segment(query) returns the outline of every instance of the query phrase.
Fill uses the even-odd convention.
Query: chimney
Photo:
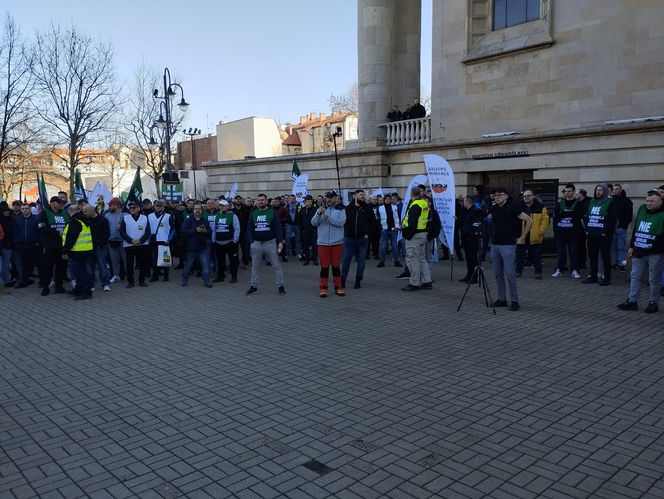
[[[300,116],[300,123],[301,125],[305,124],[308,120],[307,116]]]
[[[327,115],[326,113],[320,113],[320,121],[322,121],[326,120],[328,116]]]

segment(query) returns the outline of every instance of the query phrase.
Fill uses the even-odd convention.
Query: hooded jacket
[[[593,192],[593,196],[590,200],[585,217],[585,225],[588,236],[593,238],[606,237],[612,239],[615,229],[617,221],[617,214],[616,205],[612,201],[608,194],[608,184],[597,184]],[[596,198],[595,195],[597,187],[602,187],[604,192],[601,198]]]
[[[628,198],[624,189],[618,197],[612,197],[612,202],[615,206],[618,228],[627,229],[632,221],[633,215],[633,203],[630,198]]]
[[[318,227],[317,236],[317,244],[323,246],[330,246],[342,244],[344,240],[344,228],[346,221],[346,212],[342,204],[340,203],[333,207],[328,207],[325,216],[321,216],[317,210],[311,221],[311,226]]]

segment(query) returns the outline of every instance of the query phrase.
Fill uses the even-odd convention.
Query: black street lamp
[[[187,134],[190,138],[191,154],[191,166],[193,175],[194,187],[194,197],[196,200],[197,196],[196,175],[195,171],[196,171],[195,155],[194,136],[201,134],[201,130],[197,128],[190,128],[188,129],[184,129],[183,132],[186,136]]]
[[[333,138],[335,158],[337,176],[338,184],[339,195],[343,200],[343,196],[341,191],[340,174],[338,153],[337,144],[337,138],[343,135],[341,126],[337,126],[335,132],[330,134]],[[330,129],[331,127],[329,123],[325,125],[326,133],[330,133]]]
[[[181,111],[185,112],[189,105],[184,98],[184,92],[182,86],[178,83],[172,81],[169,69],[165,67],[163,78],[163,95],[159,95],[159,89],[153,89],[153,97],[160,100],[160,112],[159,117],[154,121],[154,126],[165,131],[164,132],[166,151],[166,162],[165,166],[167,182],[172,181],[171,146],[170,142],[172,136],[176,131],[172,122],[172,100],[177,95],[176,90],[178,88],[181,95],[181,99],[178,105]],[[150,139],[153,141],[152,134]]]

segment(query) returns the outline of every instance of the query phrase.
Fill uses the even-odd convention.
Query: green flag
[[[37,183],[38,189],[39,201],[43,209],[50,209],[49,201],[46,189],[44,180],[43,175],[38,173],[37,176]]]
[[[77,169],[75,173],[74,192],[74,201],[77,202],[82,199],[87,201],[87,197],[83,185],[79,170]]]
[[[127,197],[125,205],[129,202],[134,202],[140,205],[142,198],[142,194],[143,190],[142,185],[140,174],[140,168],[137,168],[136,173],[129,191]]]
[[[299,177],[301,174],[296,160],[293,160],[292,167],[292,174],[291,174],[293,182],[297,177]]]

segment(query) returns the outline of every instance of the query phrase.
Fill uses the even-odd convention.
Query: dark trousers
[[[214,244],[214,249],[218,267],[217,268],[217,278],[225,277],[226,269],[226,260],[228,256],[231,276],[232,280],[237,278],[237,274],[239,262],[238,253],[238,244],[234,242],[230,242],[225,244]]]
[[[40,269],[40,288],[48,288],[51,280],[54,280],[56,289],[62,289],[67,267],[67,261],[63,260],[61,247],[53,248],[46,247],[43,251]]]
[[[158,254],[158,250],[162,245],[155,242],[152,243],[150,243],[151,262],[152,268],[152,278],[157,278],[161,271],[166,279],[169,277],[169,267],[157,267]],[[168,243],[163,244],[168,246]]]
[[[317,260],[318,256],[317,243],[317,230],[311,231],[302,231],[302,239],[303,259],[306,263],[312,260]]]
[[[587,243],[587,237],[584,232],[580,232],[577,238],[577,257],[579,269],[586,268],[586,264],[588,256]]]
[[[557,267],[561,272],[565,269],[567,262],[567,255],[569,252],[570,266],[572,271],[574,270],[578,271],[580,268],[579,264],[577,246],[578,248],[578,239],[574,236],[569,238],[561,237],[557,237],[556,240],[557,262]]]
[[[527,244],[522,245],[516,244],[516,267],[515,269],[516,273],[522,273],[525,263],[526,257],[526,253],[528,253],[529,259],[532,261],[534,269],[536,275],[542,275],[542,244]]]
[[[27,285],[30,279],[33,268],[38,257],[39,251],[36,246],[22,246],[18,245],[13,251],[17,253],[17,258],[20,259],[21,264],[20,268],[21,272],[17,277],[19,281],[19,284],[23,284]]]
[[[611,248],[613,240],[612,235],[611,236],[589,237],[587,238],[588,248],[588,255],[590,263],[590,276],[596,278],[598,275],[599,255],[601,255],[603,261],[604,277],[606,281],[611,281]]]
[[[69,255],[76,285],[75,292],[83,296],[91,296],[91,286],[93,275],[90,270],[94,264],[94,257],[92,251],[85,251],[83,252],[70,252]]]
[[[380,245],[381,235],[381,228],[379,227],[369,234],[369,239],[367,249],[367,258],[370,258],[373,253],[374,260],[379,258]]]
[[[470,278],[474,272],[475,268],[478,264],[478,257],[480,242],[479,238],[463,238],[463,246],[465,254],[466,265],[467,269],[466,278]]]
[[[131,246],[125,247],[125,250],[127,262],[127,282],[132,284],[135,282],[134,277],[134,270],[136,265],[138,265],[139,273],[139,283],[144,283],[148,272],[150,254],[149,251],[149,246],[145,245],[138,246]]]
[[[249,265],[251,258],[251,254],[250,245],[246,233],[246,228],[244,232],[241,230],[239,243],[242,254],[242,261],[243,265]]]

